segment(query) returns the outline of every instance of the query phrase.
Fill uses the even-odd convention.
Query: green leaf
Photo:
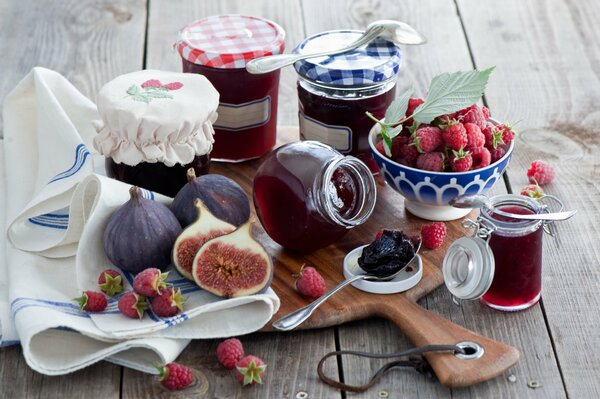
[[[147,92],[146,91],[145,96],[152,98],[167,98],[172,99],[173,97],[172,95],[167,92],[165,93],[157,91],[150,91],[152,92]]]
[[[392,125],[398,123],[405,115],[408,105],[409,99],[413,92],[412,87],[399,97],[393,101],[387,109],[385,113],[385,124]]]
[[[429,123],[438,116],[458,111],[475,103],[481,98],[491,73],[495,67],[491,67],[483,71],[472,71],[449,73],[445,73],[437,76],[432,79],[427,97],[424,103],[419,106],[415,111],[413,115],[414,120],[420,123]]]
[[[139,93],[139,86],[135,85],[131,85],[127,90],[127,94],[134,96]]]
[[[386,156],[391,157],[391,153],[392,139],[388,135],[386,126],[382,126],[381,134],[384,144],[384,150],[386,154]]]
[[[131,96],[134,101],[149,103],[151,100],[152,99],[143,94],[138,94],[140,93]]]

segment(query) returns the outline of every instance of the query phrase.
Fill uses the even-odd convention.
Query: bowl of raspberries
[[[465,216],[471,210],[454,208],[448,205],[449,201],[458,195],[485,194],[501,177],[508,164],[514,148],[514,131],[509,125],[500,123],[490,117],[489,110],[485,107],[474,104],[451,114],[437,116],[429,123],[413,123],[409,118],[424,101],[418,98],[410,98],[401,131],[391,139],[391,144],[385,152],[380,124],[375,124],[369,135],[369,142],[374,158],[387,182],[391,187],[405,197],[405,207],[411,213],[424,219],[440,221],[454,220]]]

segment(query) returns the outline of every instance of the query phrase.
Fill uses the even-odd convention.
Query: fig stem
[[[140,197],[142,197],[141,192],[141,190],[136,186],[131,186],[129,190],[130,195],[130,199],[133,203],[137,205],[140,201]]]
[[[196,179],[196,175],[194,170],[193,168],[189,168],[187,171],[187,178],[188,182],[192,182]]]

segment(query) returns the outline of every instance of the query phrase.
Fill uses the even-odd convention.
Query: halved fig
[[[218,296],[228,298],[250,295],[258,293],[266,289],[271,284],[273,273],[273,264],[270,256],[262,245],[252,237],[251,230],[254,220],[249,220],[232,233],[212,239],[204,244],[194,259],[192,273],[196,282],[201,288]]]
[[[214,238],[233,232],[236,227],[214,216],[203,203],[200,199],[194,199],[194,205],[197,211],[197,216],[196,221],[189,225],[177,238],[173,247],[172,255],[173,262],[179,272],[185,277],[193,281],[192,270],[194,258],[201,247],[208,241]]]

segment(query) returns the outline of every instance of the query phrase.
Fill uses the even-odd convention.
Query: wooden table
[[[362,28],[374,19],[397,19],[410,23],[430,39],[426,46],[404,48],[405,59],[399,80],[401,90],[411,85],[422,95],[432,77],[440,72],[497,66],[483,99],[497,119],[518,122],[517,146],[504,183],[496,186],[496,192],[519,190],[527,182],[525,171],[532,159],[550,160],[557,170],[557,180],[546,189],[580,212],[575,218],[561,224],[560,237],[554,242],[547,238],[544,250],[543,295],[541,302],[528,311],[512,314],[497,313],[472,302],[456,307],[443,287],[423,299],[420,304],[460,325],[518,348],[523,354],[518,364],[502,377],[468,388],[450,390],[411,371],[391,372],[367,393],[348,397],[397,397],[600,398],[600,285],[599,218],[600,202],[598,179],[600,136],[600,37],[599,1],[447,0],[287,0],[219,1],[197,0],[5,0],[0,3],[0,23],[3,33],[0,43],[0,100],[33,66],[40,65],[62,73],[92,99],[103,84],[120,74],[146,68],[180,71],[180,58],[171,48],[179,28],[192,20],[213,14],[238,13],[262,16],[279,22],[286,30],[289,49],[309,34],[336,28]],[[194,341],[179,359],[183,362],[207,368],[216,397],[296,398],[307,392],[309,398],[346,397],[318,381],[315,364],[327,352],[342,348],[394,353],[411,346],[392,324],[375,319],[314,331],[252,334],[243,338],[248,352],[261,354],[270,365],[266,385],[241,390],[218,366],[214,354],[217,341]],[[0,398],[43,397],[151,398],[168,395],[156,389],[150,376],[104,362],[63,377],[46,377],[28,369],[18,347],[0,348]],[[289,67],[283,71],[280,91],[279,124],[297,125],[295,72]],[[346,362],[336,371],[348,382],[366,381],[366,363]]]

